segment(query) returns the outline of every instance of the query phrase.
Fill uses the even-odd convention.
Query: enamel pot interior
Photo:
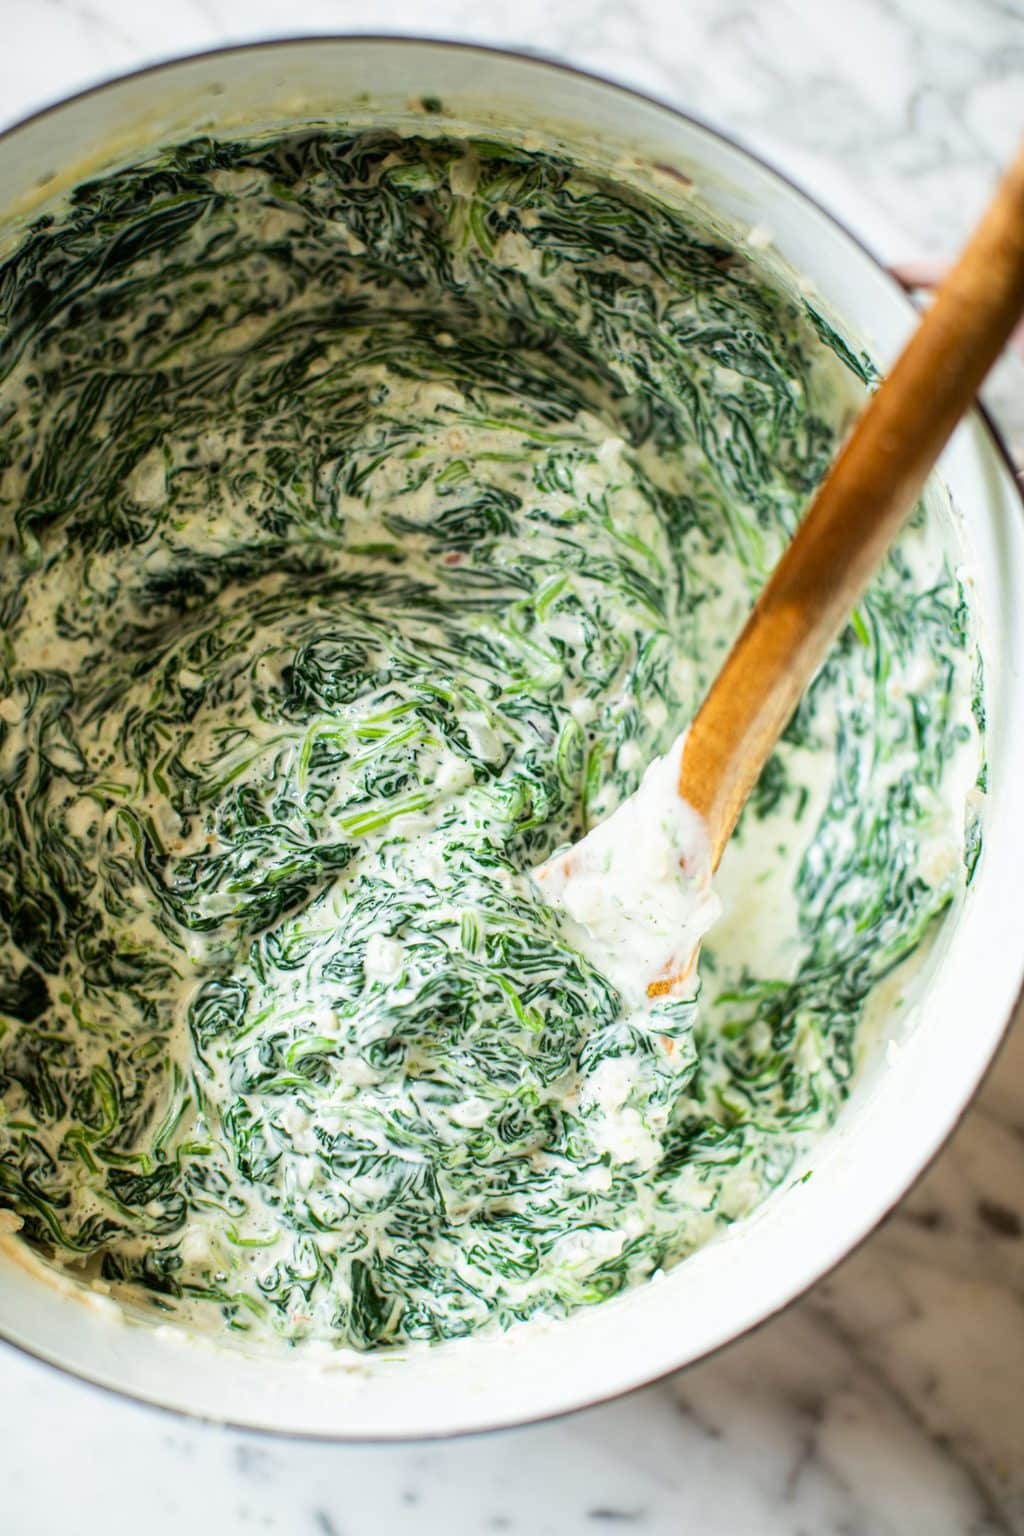
[[[1011,784],[1024,759],[1024,609],[1013,597],[1024,585],[1024,518],[1012,474],[985,424],[973,417],[959,430],[939,472],[961,517],[976,594],[986,675],[990,790],[978,873],[958,918],[944,928],[912,1026],[894,1024],[866,1065],[837,1124],[812,1158],[756,1215],[659,1280],[559,1323],[338,1368],[287,1354],[255,1357],[111,1315],[107,1306],[50,1277],[10,1238],[0,1250],[0,1330],[9,1341],[83,1378],[165,1407],[278,1432],[356,1439],[389,1439],[451,1434],[528,1421],[601,1400],[703,1357],[777,1311],[840,1260],[900,1198],[955,1125],[998,1046],[1017,999],[1022,970],[1017,895],[1024,845],[1024,797]],[[410,100],[437,96],[467,124],[536,130],[590,154],[595,143],[635,161],[659,164],[694,181],[709,206],[734,224],[767,226],[782,257],[813,286],[825,311],[847,340],[885,365],[914,321],[911,306],[870,256],[814,204],[771,170],[700,125],[615,86],[540,61],[451,44],[360,38],[270,44],[221,52],[145,71],[50,109],[0,139],[0,206],[22,217],[47,196],[142,147],[193,133],[332,117],[364,124],[407,117]]]

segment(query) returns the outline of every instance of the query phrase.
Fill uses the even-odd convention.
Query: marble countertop
[[[394,1449],[288,1443],[192,1424],[106,1396],[0,1348],[0,1528],[11,1536],[50,1536],[60,1528],[107,1536],[266,1532],[297,1536],[443,1536],[493,1532],[572,1536],[605,1531],[750,1536],[992,1536],[1024,1529],[1024,1037],[1018,1027],[956,1136],[921,1185],[853,1258],[798,1305],[713,1361],[615,1403],[547,1425],[463,1442]],[[0,118],[11,118],[101,77],[180,51],[291,31],[415,30],[525,46],[560,55],[680,102],[768,154],[895,264],[940,259],[953,251],[1024,125],[1024,7],[1019,0],[590,0],[520,0],[513,6],[470,0],[192,0],[0,0]],[[988,399],[1022,462],[1024,458],[1024,369],[1006,363]]]

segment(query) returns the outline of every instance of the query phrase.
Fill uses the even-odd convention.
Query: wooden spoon
[[[871,397],[762,592],[686,734],[679,763],[677,793],[704,821],[711,869],[716,869],[743,807],[798,702],[918,498],[928,474],[1024,310],[1024,148],[998,188],[981,221],[890,373]],[[580,865],[585,839],[536,872],[556,900]],[[648,984],[648,996],[675,992],[693,969],[695,951]],[[629,801],[604,826],[621,816]]]
[[[1024,148],[1001,183],[976,230],[887,377],[869,401],[768,582],[699,709],[685,740],[678,791],[704,818],[716,867],[746,800],[801,697],[915,503],[941,451],[1024,311]]]

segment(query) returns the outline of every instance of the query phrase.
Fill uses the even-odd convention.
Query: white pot
[[[523,1327],[508,1336],[368,1359],[356,1370],[318,1369],[294,1356],[248,1358],[230,1349],[176,1339],[150,1326],[114,1320],[72,1287],[51,1279],[13,1238],[0,1250],[0,1330],[10,1342],[82,1378],[169,1408],[275,1431],[364,1440],[443,1435],[533,1420],[607,1398],[705,1356],[778,1311],[844,1257],[900,1199],[955,1126],[999,1044],[1022,986],[1019,880],[1024,863],[1024,795],[1014,781],[1024,767],[1024,603],[1024,517],[1011,470],[986,424],[976,416],[960,429],[940,469],[963,518],[976,581],[986,671],[990,792],[982,859],[959,920],[945,927],[916,1028],[865,1068],[835,1129],[815,1150],[812,1178],[781,1189],[755,1216],[660,1279],[555,1325]],[[707,203],[732,222],[767,226],[780,253],[816,287],[844,334],[886,364],[914,321],[910,303],[867,252],[804,195],[757,160],[697,123],[621,88],[546,62],[453,44],[357,38],[304,40],[228,50],[143,71],[41,113],[0,139],[0,208],[30,209],[41,198],[145,144],[202,130],[334,116],[384,121],[404,112],[411,97],[438,96],[468,122],[542,127],[592,151],[597,140],[684,172],[698,183]]]

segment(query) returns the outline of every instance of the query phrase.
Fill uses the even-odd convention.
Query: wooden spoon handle
[[[715,867],[756,780],[801,697],[917,499],[930,470],[1024,310],[1024,148],[1001,183],[977,229],[888,376],[869,401],[770,578],[687,733],[680,769],[679,792],[705,818]]]

